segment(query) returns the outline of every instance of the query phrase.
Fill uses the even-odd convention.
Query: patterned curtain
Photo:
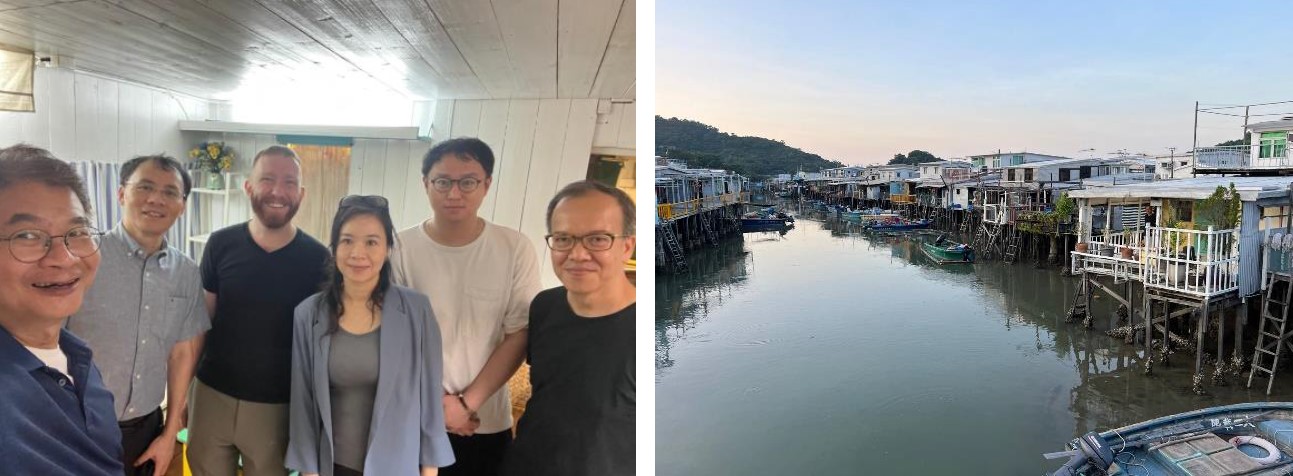
[[[89,195],[93,216],[93,226],[105,232],[116,226],[122,216],[122,210],[117,199],[122,164],[78,161],[71,164],[84,181]],[[187,210],[169,230],[166,239],[169,245],[188,252],[185,241],[190,224]],[[192,195],[189,200],[197,200],[198,196]]]
[[[302,163],[302,174],[301,181],[307,192],[294,221],[297,226],[326,245],[329,241],[332,223],[338,201],[348,194],[351,146],[319,145],[307,145],[290,143],[286,145],[297,153]]]

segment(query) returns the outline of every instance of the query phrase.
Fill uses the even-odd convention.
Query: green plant
[[[1195,207],[1196,219],[1196,228],[1204,230],[1209,224],[1216,229],[1223,230],[1232,229],[1238,226],[1239,219],[1242,207],[1242,203],[1233,183],[1229,183],[1229,188],[1218,186],[1212,195],[1197,202]]]
[[[1168,231],[1162,231],[1162,246],[1167,249],[1169,253],[1176,253],[1186,240],[1180,232]],[[1180,228],[1181,224],[1179,220],[1172,218],[1165,223],[1164,228],[1175,229]]]

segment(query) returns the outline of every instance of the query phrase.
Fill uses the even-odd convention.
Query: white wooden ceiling
[[[304,82],[322,78],[360,91],[386,88],[412,100],[512,98],[633,98],[635,85],[635,0],[0,0],[0,42],[57,57],[73,67],[205,98],[220,99],[262,74]]]

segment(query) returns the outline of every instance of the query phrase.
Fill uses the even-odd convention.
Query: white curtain
[[[93,217],[93,226],[105,232],[117,225],[121,218],[122,211],[117,199],[122,164],[78,161],[70,163],[85,182],[91,204]],[[166,237],[168,244],[189,253],[185,242],[190,224],[188,214],[184,213],[171,228]],[[200,200],[200,197],[195,194],[190,196],[189,200]],[[197,210],[197,202],[192,209]]]

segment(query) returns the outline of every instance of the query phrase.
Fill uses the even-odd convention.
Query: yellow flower
[[[214,159],[219,157],[220,148],[219,144],[215,143],[209,143],[207,146],[207,152],[210,157]]]
[[[200,153],[198,148],[193,148],[195,149],[190,150],[188,154],[190,158],[197,158]]]

